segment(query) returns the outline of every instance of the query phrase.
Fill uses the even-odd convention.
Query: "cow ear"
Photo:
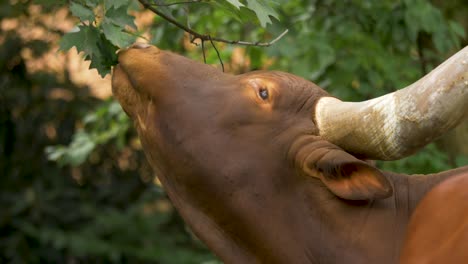
[[[327,187],[332,192],[339,197],[349,200],[363,200],[382,199],[391,196],[393,192],[392,186],[383,174],[379,170],[367,163],[358,159],[334,145],[324,140],[319,140],[309,144],[298,153],[298,157],[301,161],[301,166],[304,173],[310,176],[319,178]]]

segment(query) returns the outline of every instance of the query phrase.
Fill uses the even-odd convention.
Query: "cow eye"
[[[269,94],[268,89],[264,88],[260,88],[258,93],[261,99],[266,100],[268,100],[269,96]]]

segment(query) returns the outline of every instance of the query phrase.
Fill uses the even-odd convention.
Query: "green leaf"
[[[240,7],[245,6],[240,2],[238,1],[240,0],[226,0],[227,2],[234,6],[238,9],[240,9]]]
[[[66,147],[59,145],[57,146],[49,146],[45,148],[45,152],[49,160],[58,162],[59,160],[63,158],[66,153]]]
[[[267,23],[272,23],[270,17],[270,16],[274,17],[278,19],[278,15],[274,9],[263,0],[247,0],[247,7],[253,11],[254,11],[258,18],[262,27],[266,27]]]
[[[234,6],[230,3],[226,1],[209,1],[211,2],[206,2],[213,6],[216,11],[220,11],[227,15],[224,17],[231,17],[240,22],[242,22],[241,13],[245,13],[241,11],[245,11],[243,9],[239,9]],[[217,18],[211,17],[210,20],[214,21]]]
[[[124,6],[128,6],[130,1],[128,0],[105,0],[104,3],[106,9],[114,8],[118,9],[120,7]]]
[[[82,121],[85,125],[83,128],[74,134],[72,141],[68,146],[57,145],[47,147],[45,151],[49,160],[58,162],[60,166],[68,164],[74,166],[80,165],[85,162],[94,149],[99,145],[105,144],[111,140],[115,140],[119,146],[118,140],[122,140],[130,126],[129,120],[119,103],[116,101],[103,102],[103,105],[83,117]],[[125,144],[119,144],[123,146]]]
[[[75,166],[82,164],[87,158],[91,152],[95,147],[95,143],[93,142],[88,134],[82,131],[79,131],[75,134],[74,134],[72,143],[68,147],[62,146],[49,146],[45,150],[49,160],[55,161],[62,165],[69,164]]]
[[[90,68],[96,68],[101,76],[103,77],[110,72],[111,66],[116,64],[117,58],[115,52],[118,48],[112,43],[96,28],[92,26],[79,26],[77,31],[68,33],[60,40],[60,50],[66,51],[75,46],[79,52],[84,52],[85,60],[90,60],[91,62]]]
[[[113,23],[117,26],[121,27],[122,29],[126,27],[124,26],[129,26],[135,29],[136,27],[134,23],[134,16],[129,15],[127,11],[127,7],[126,6],[122,6],[118,8],[111,8],[106,11],[105,15],[105,19]]]
[[[91,152],[95,147],[95,144],[91,139],[88,134],[87,134],[83,132],[79,132],[74,135],[74,136],[72,144],[70,146],[67,157],[67,161],[72,165],[75,166],[83,163],[87,158]]]
[[[126,33],[122,31],[122,27],[116,25],[106,18],[101,25],[101,27],[106,38],[113,44],[118,47],[126,47],[135,42],[136,37],[133,36]]]
[[[91,55],[95,53],[99,49],[97,45],[97,41],[99,38],[100,33],[95,27],[89,26],[79,26],[77,31],[68,33],[64,35],[60,42],[60,50],[66,51],[75,46],[79,52],[84,51],[86,55]]]
[[[70,6],[70,10],[74,16],[78,17],[81,21],[88,21],[92,22],[95,20],[95,16],[93,10],[79,3],[75,2],[71,2]]]
[[[133,43],[136,39],[136,37],[124,32],[125,27],[129,26],[135,29],[136,27],[134,23],[134,17],[128,14],[127,10],[127,6],[122,6],[118,8],[111,8],[106,11],[105,17],[101,25],[101,27],[106,38],[108,40],[114,45],[121,48],[126,47]]]

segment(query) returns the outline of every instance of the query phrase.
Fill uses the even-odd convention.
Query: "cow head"
[[[313,118],[315,106],[320,97],[330,96],[316,85],[299,77],[287,73],[261,71],[235,76],[223,73],[212,67],[148,45],[138,44],[119,53],[119,63],[113,74],[113,91],[125,110],[135,122],[146,152],[155,166],[162,170],[172,170],[186,188],[205,189],[195,185],[212,183],[210,177],[226,177],[240,184],[250,184],[256,181],[255,177],[265,177],[272,182],[283,182],[289,179],[275,179],[279,171],[294,170],[304,176],[320,179],[335,195],[347,199],[370,199],[388,197],[391,193],[391,186],[378,170],[319,137],[317,127]],[[200,181],[197,177],[207,177]],[[284,176],[292,174],[283,172]]]

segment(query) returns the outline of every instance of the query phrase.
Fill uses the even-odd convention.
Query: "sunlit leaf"
[[[238,9],[240,9],[240,7],[245,6],[238,0],[225,0],[234,6]]]
[[[254,11],[258,18],[262,27],[266,27],[268,23],[272,23],[270,16],[273,17],[278,18],[278,15],[274,9],[264,0],[246,0],[247,2],[247,7],[253,11]]]
[[[127,6],[122,6],[118,8],[110,8],[106,11],[105,15],[105,19],[122,28],[123,29],[127,26],[134,28],[136,28],[134,21],[135,17],[131,15],[129,15],[127,10]]]
[[[107,39],[113,44],[118,47],[126,47],[135,42],[136,37],[125,32],[123,32],[123,28],[120,26],[115,24],[111,21],[107,19],[105,19],[101,25],[104,34]]]
[[[79,17],[81,21],[87,21],[92,22],[95,20],[95,16],[93,10],[79,3],[72,1],[70,4],[70,10],[74,16]]]

